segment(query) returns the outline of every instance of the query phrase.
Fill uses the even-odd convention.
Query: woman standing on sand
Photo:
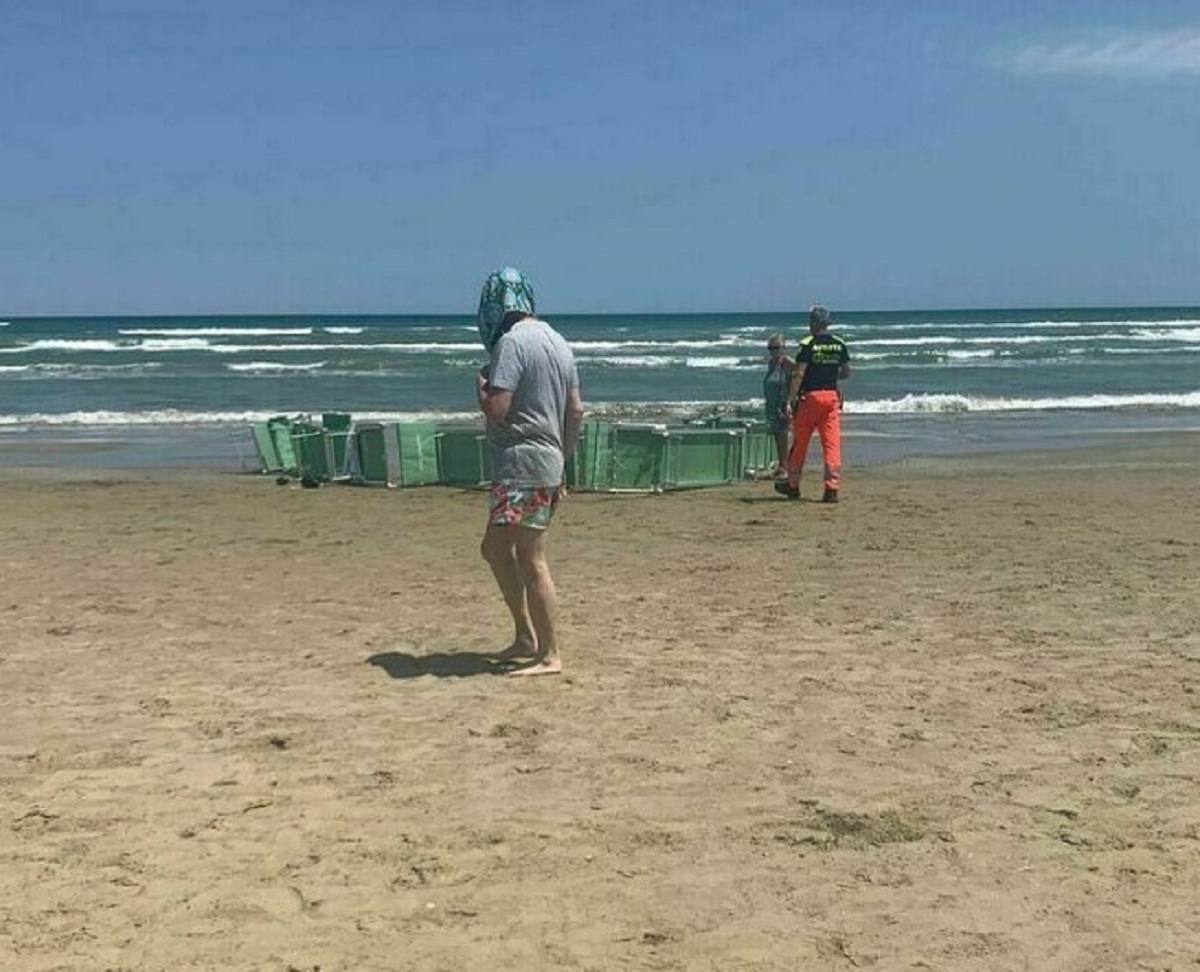
[[[785,478],[787,474],[787,460],[789,449],[789,438],[790,420],[787,409],[787,395],[794,366],[794,360],[784,353],[783,334],[775,333],[768,338],[767,346],[769,356],[767,370],[763,380],[764,407],[765,419],[774,439],[777,455],[777,461],[773,474],[775,478]]]

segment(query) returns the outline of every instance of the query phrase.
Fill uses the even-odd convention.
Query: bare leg
[[[490,566],[514,622],[514,638],[510,646],[495,654],[499,660],[510,660],[536,657],[538,646],[537,638],[530,615],[524,582],[517,561],[513,541],[506,526],[488,525],[481,546],[481,554]]]
[[[510,671],[509,675],[533,675],[556,674],[563,670],[558,648],[555,623],[556,615],[556,593],[545,552],[545,531],[525,527],[513,526],[508,528],[514,536],[513,548],[516,562],[523,583],[528,613],[535,635],[537,652],[532,661]]]
[[[787,431],[774,431],[774,438],[777,455],[777,463],[774,472],[774,476],[786,475],[789,445],[789,435]]]

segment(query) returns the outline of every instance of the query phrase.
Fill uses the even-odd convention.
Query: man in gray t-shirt
[[[479,331],[490,356],[489,366],[478,375],[476,391],[479,407],[486,417],[492,469],[488,523],[480,550],[493,572],[514,621],[514,642],[496,655],[501,661],[518,663],[509,674],[554,674],[562,671],[555,627],[555,590],[545,554],[545,535],[562,492],[564,463],[577,446],[583,410],[574,356],[564,340],[547,323],[536,318],[533,287],[521,271],[507,266],[489,275],[483,286],[478,315]]]
[[[495,392],[505,390],[512,393],[511,404],[502,420],[496,421],[489,415],[487,427],[493,481],[516,486],[557,487],[563,483],[564,451],[564,427],[569,393],[580,386],[573,355],[563,338],[546,323],[533,317],[524,317],[499,337],[492,352],[489,370],[489,386]]]

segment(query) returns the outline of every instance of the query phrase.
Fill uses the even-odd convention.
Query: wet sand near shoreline
[[[477,549],[485,499],[475,491],[278,487],[267,477],[111,470],[2,469],[0,699],[7,717],[0,745],[0,968],[7,970],[597,970],[1108,970],[1192,968],[1200,958],[1200,597],[1200,439],[1170,434],[1114,441],[1108,448],[904,461],[848,472],[842,505],[780,500],[765,482],[655,496],[571,495],[550,536],[566,673],[539,679],[504,679],[486,655],[507,643],[507,615]],[[805,494],[819,496],[814,467],[806,472]]]

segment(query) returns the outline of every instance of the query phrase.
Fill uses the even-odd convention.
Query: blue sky
[[[0,0],[0,315],[263,312],[471,313],[486,270],[510,262],[532,274],[547,312],[790,310],[819,300],[843,309],[1200,303],[1200,11],[1188,2],[800,0],[529,0],[519,3],[442,0],[236,0]]]

